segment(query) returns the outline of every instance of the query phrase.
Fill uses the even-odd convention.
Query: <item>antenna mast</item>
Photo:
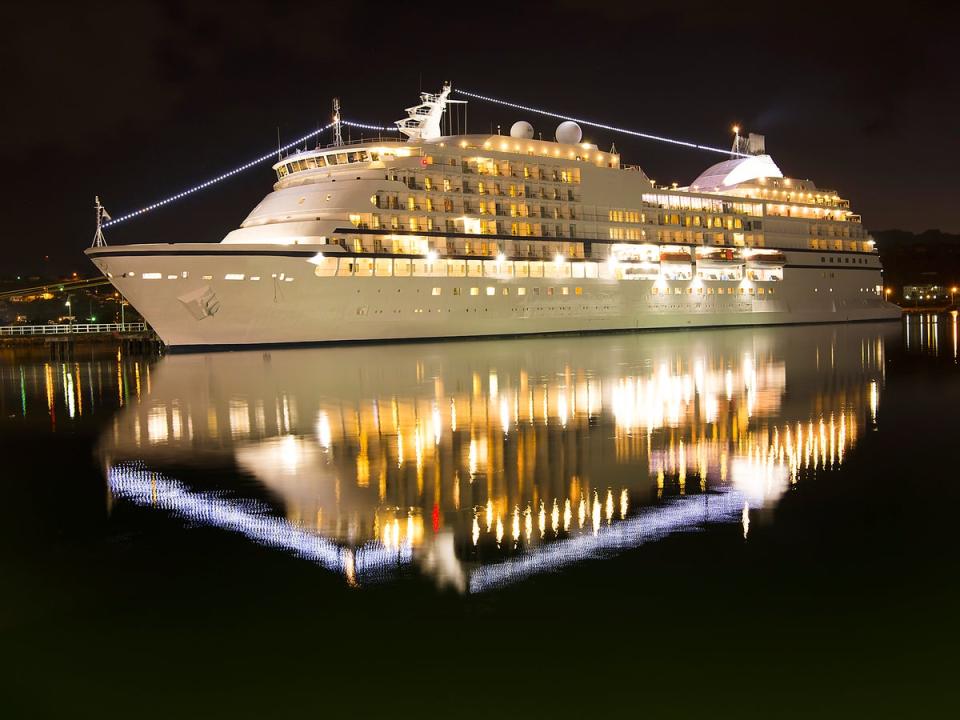
[[[91,247],[105,247],[107,244],[102,229],[103,221],[112,219],[101,203],[98,196],[95,196],[96,228],[94,237],[92,242]]]
[[[336,146],[342,146],[343,142],[341,126],[340,109],[340,103],[339,98],[333,98],[333,116],[334,144]]]
[[[734,136],[733,144],[731,150],[731,159],[735,158],[744,151],[740,148],[743,143],[740,134],[740,129],[739,125],[734,125],[732,129]]]

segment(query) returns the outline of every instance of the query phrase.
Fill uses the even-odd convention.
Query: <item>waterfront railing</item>
[[[126,333],[145,332],[147,328],[146,323],[141,322],[137,323],[82,323],[60,324],[0,326],[0,336],[26,336],[76,334],[112,333]]]

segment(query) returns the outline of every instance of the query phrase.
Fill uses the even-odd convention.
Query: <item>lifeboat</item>
[[[783,252],[773,251],[772,252],[754,253],[747,257],[747,263],[748,267],[760,268],[781,267],[786,264],[786,257]]]
[[[671,250],[663,249],[660,253],[660,262],[668,264],[677,264],[690,265],[692,259],[688,250]]]
[[[702,250],[698,250],[697,257],[697,262],[698,268],[711,268],[722,269],[740,266],[744,261],[737,251],[733,248],[709,248]]]

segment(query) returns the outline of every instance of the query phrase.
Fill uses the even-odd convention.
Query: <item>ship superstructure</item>
[[[277,180],[271,193],[220,243],[93,247],[86,252],[171,347],[187,347],[474,336],[700,326],[869,320],[899,317],[899,309],[883,301],[880,263],[872,239],[846,199],[809,181],[784,176],[757,135],[737,139],[730,159],[711,166],[685,187],[659,186],[640,169],[582,139],[575,123],[565,122],[556,130],[557,141],[534,139],[531,125],[517,121],[508,136],[486,134],[442,135],[442,121],[451,87],[425,94],[397,125],[408,140],[368,140],[296,152],[274,164]]]

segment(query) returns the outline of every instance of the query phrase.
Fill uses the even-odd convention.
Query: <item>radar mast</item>
[[[398,130],[410,140],[434,140],[442,137],[441,126],[441,120],[448,102],[448,96],[452,89],[450,82],[446,82],[439,94],[425,93],[420,94],[421,104],[405,109],[409,117],[395,122]]]

